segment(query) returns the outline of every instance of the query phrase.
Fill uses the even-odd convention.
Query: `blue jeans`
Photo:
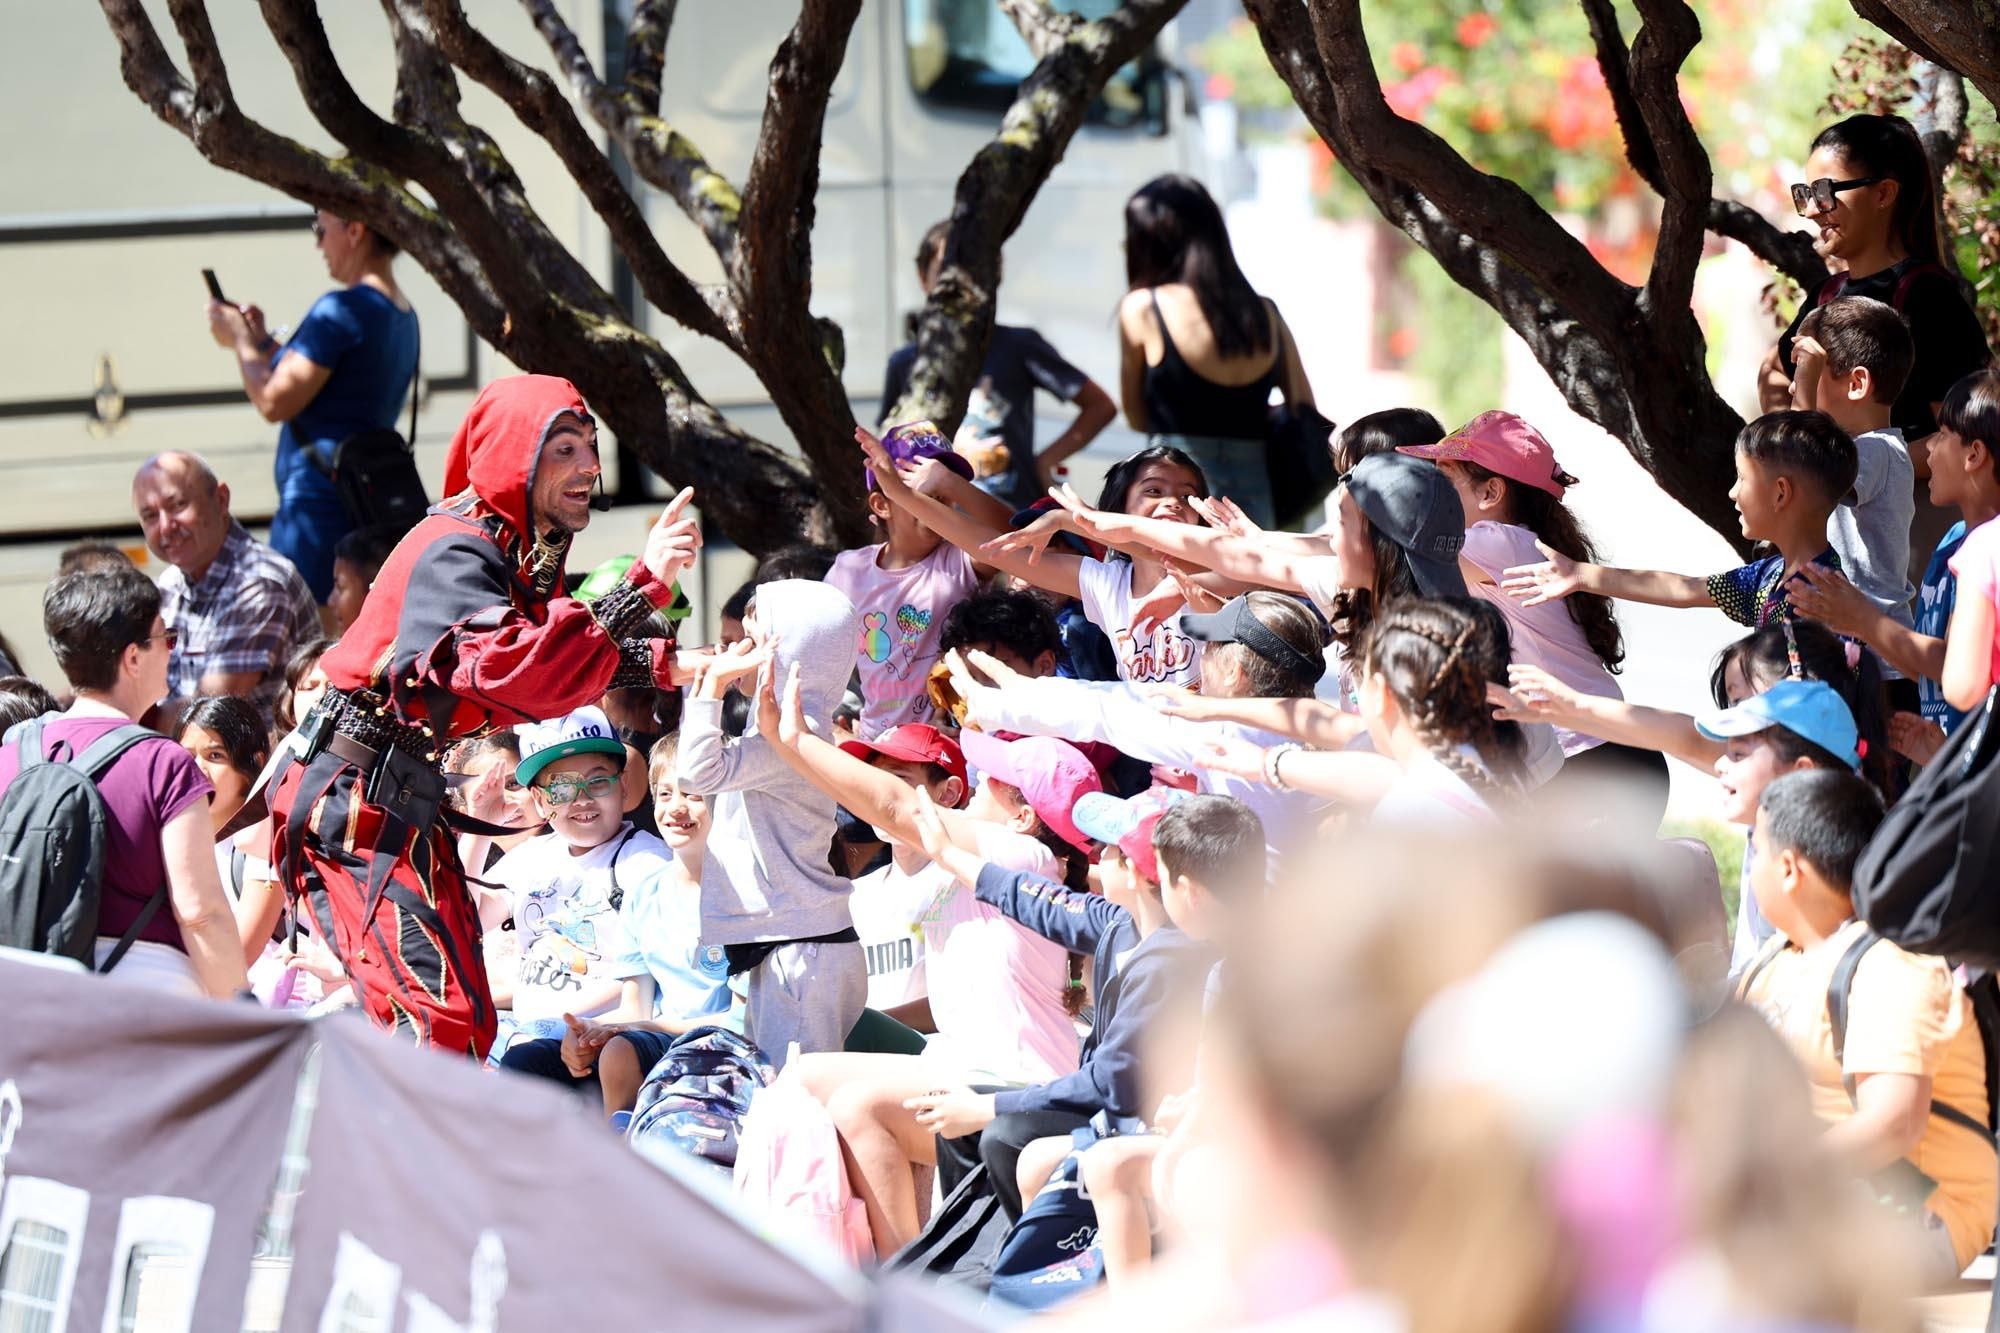
[[[1209,493],[1233,500],[1251,521],[1266,529],[1277,526],[1266,460],[1267,443],[1263,440],[1158,434],[1149,437],[1148,444],[1173,446],[1189,454],[1204,471]]]
[[[311,590],[316,601],[323,605],[330,595],[333,576],[334,547],[352,528],[352,522],[338,498],[330,493],[293,494],[282,494],[270,526],[269,545],[295,565]]]

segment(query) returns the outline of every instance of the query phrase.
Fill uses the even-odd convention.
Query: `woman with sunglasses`
[[[314,302],[295,332],[283,343],[267,331],[263,312],[254,304],[212,300],[207,310],[214,341],[235,353],[246,396],[267,421],[281,423],[275,471],[279,504],[271,524],[269,544],[295,564],[321,605],[327,602],[333,587],[334,546],[353,526],[331,479],[335,452],[342,441],[367,431],[396,428],[418,367],[418,318],[391,271],[398,245],[367,226],[319,209],[311,230],[335,287]]]
[[[1855,115],[1822,130],[1812,143],[1803,180],[1790,186],[1795,209],[1819,228],[1816,247],[1838,271],[1805,299],[1792,324],[1769,355],[1762,385],[1765,411],[1791,408],[1790,381],[1796,370],[1793,349],[1801,322],[1812,309],[1842,296],[1868,297],[1890,304],[1907,318],[1915,345],[1915,365],[1892,411],[1892,421],[1912,444],[1936,430],[1935,412],[1951,384],[1988,363],[1988,349],[1978,318],[1941,262],[1940,219],[1933,175],[1917,132],[1901,116]]]

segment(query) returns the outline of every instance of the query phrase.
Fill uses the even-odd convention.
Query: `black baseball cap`
[[[1182,613],[1179,623],[1181,632],[1198,641],[1210,643],[1237,643],[1291,674],[1315,685],[1324,673],[1326,664],[1323,655],[1306,655],[1262,623],[1250,608],[1247,592],[1234,598],[1214,613]]]
[[[1466,597],[1468,593],[1458,561],[1464,542],[1464,510],[1456,491],[1438,467],[1431,462],[1397,453],[1383,453],[1363,459],[1347,476],[1346,487],[1365,516],[1405,552],[1420,590],[1427,598]]]

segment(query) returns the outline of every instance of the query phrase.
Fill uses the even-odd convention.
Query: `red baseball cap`
[[[936,765],[960,780],[962,787],[968,782],[966,757],[958,744],[930,724],[910,723],[893,728],[870,741],[852,740],[842,742],[839,747],[842,752],[865,762],[878,756],[896,761]]]
[[[959,737],[966,759],[983,773],[1018,790],[1043,823],[1073,847],[1089,854],[1093,841],[1077,828],[1073,815],[1078,799],[1087,794],[1102,791],[1102,781],[1094,765],[1073,745],[1057,738],[1033,736],[1007,742],[988,734],[967,730]]]
[[[1537,429],[1516,414],[1499,410],[1483,412],[1436,444],[1401,446],[1397,452],[1434,461],[1461,461],[1474,463],[1487,471],[1562,498],[1568,485],[1577,484],[1578,479],[1564,471],[1557,462],[1551,445]]]

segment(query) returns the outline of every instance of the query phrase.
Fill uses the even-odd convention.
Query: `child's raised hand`
[[[759,675],[753,698],[757,735],[790,746],[783,734],[777,675],[776,670],[766,670]]]
[[[1153,589],[1131,604],[1131,634],[1136,638],[1144,638],[1165,621],[1188,606],[1189,598],[1187,587],[1182,580],[1170,571]]]
[[[951,838],[938,808],[926,789],[920,786],[913,787],[915,801],[911,816],[920,844],[927,855],[934,861],[942,857],[951,845]]]
[[[1878,609],[1845,575],[1835,570],[1811,563],[1800,567],[1787,583],[1785,595],[1794,609],[1809,618],[1820,622],[1837,634],[1858,639],[1878,614]]]
[[[1521,722],[1544,722],[1573,715],[1579,697],[1578,692],[1540,667],[1523,664],[1515,664],[1508,667],[1511,690],[1501,690],[1499,686],[1489,685],[1488,701],[1508,710],[1494,714],[1500,719]]]
[[[1055,537],[1066,530],[1064,512],[1058,510],[1049,512],[1022,528],[1001,534],[981,545],[981,554],[996,556],[1025,552],[1029,564],[1038,564],[1045,553],[1048,545]]]
[[[1890,714],[1887,724],[1887,735],[1891,748],[1921,766],[1930,763],[1944,745],[1947,735],[1942,727],[1916,713],[1901,711]]]
[[[771,661],[776,647],[775,642],[753,638],[740,640],[712,656],[704,665],[700,674],[700,690],[709,697],[719,697],[730,684],[761,669]]]
[[[1203,769],[1236,777],[1249,782],[1264,783],[1265,748],[1245,739],[1231,737],[1202,742],[1197,748],[1197,759]]]
[[[966,666],[976,671],[994,686],[1004,688],[1022,684],[1028,679],[994,656],[976,649],[964,651],[960,659]]]
[[[1264,530],[1251,520],[1234,501],[1224,496],[1207,497],[1190,497],[1188,502],[1191,508],[1211,526],[1232,536],[1247,538],[1261,537]]]
[[[795,749],[809,729],[803,713],[801,680],[799,664],[793,662],[784,682],[776,726],[776,734],[781,744]],[[775,671],[767,674],[775,677]]]
[[[957,476],[939,457],[934,456],[905,463],[900,466],[899,474],[905,485],[914,492],[937,499]]]
[[[1527,608],[1565,597],[1578,590],[1580,583],[1576,562],[1537,540],[1536,547],[1546,558],[1543,562],[1511,567],[1504,570],[1501,588]]]
[[[864,427],[856,426],[854,438],[861,449],[874,476],[877,488],[894,502],[909,495],[909,488],[897,464],[882,441]]]

